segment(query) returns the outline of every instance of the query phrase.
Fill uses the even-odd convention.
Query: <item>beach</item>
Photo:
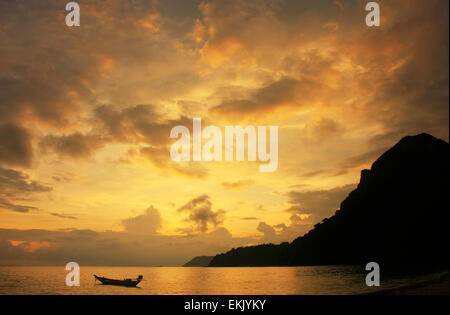
[[[370,295],[449,295],[449,273],[446,274],[431,280],[423,281],[414,284],[402,286],[397,288],[381,290],[379,291],[368,293]]]

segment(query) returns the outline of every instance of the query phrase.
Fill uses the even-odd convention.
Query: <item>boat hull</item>
[[[95,279],[99,281],[104,285],[112,285],[119,286],[132,287],[136,287],[141,281],[141,279],[134,279],[136,280],[131,279],[127,279],[121,280],[111,279],[94,275]]]

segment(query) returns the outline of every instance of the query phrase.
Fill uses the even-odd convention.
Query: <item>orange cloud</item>
[[[50,247],[50,243],[46,241],[38,242],[40,241],[25,241],[13,240],[9,240],[9,242],[12,246],[19,247],[28,253],[34,253],[38,250],[42,248]]]

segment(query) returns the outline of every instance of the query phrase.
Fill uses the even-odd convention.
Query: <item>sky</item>
[[[367,1],[359,0],[188,0],[78,1],[81,12],[81,27],[68,27],[65,23],[65,0],[0,1],[0,264],[64,264],[70,261],[91,265],[180,265],[197,255],[214,255],[238,246],[291,241],[340,208],[340,203],[358,184],[361,170],[370,167],[377,157],[405,136],[425,132],[449,141],[449,3],[445,0],[380,1],[381,27],[368,27],[365,23]],[[203,126],[278,126],[278,169],[270,173],[259,172],[259,162],[175,162],[170,157],[170,129],[181,124],[192,130],[193,118],[201,118]]]

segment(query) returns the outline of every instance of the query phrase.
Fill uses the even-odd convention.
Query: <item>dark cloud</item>
[[[69,182],[73,179],[71,177],[63,175],[54,175],[56,176],[52,176],[52,179],[57,182]]]
[[[214,255],[220,252],[225,252],[233,247],[237,247],[256,242],[257,238],[251,237],[241,238],[232,236],[227,229],[220,227],[210,232],[185,236],[176,236],[152,234],[139,234],[124,232],[114,232],[110,231],[100,232],[89,230],[62,230],[58,231],[42,230],[32,230],[0,229],[0,265],[10,264],[31,265],[36,264],[63,265],[69,261],[76,261],[82,265],[95,265],[102,266],[106,265],[127,266],[179,266],[183,264],[194,256],[205,255]]]
[[[156,111],[155,105],[139,105],[118,109],[113,106],[105,105],[95,108],[95,116],[105,131],[105,136],[110,138],[113,141],[136,144],[145,144],[138,149],[133,149],[128,152],[130,156],[140,156],[150,161],[157,167],[165,170],[169,170],[181,175],[194,178],[204,178],[207,174],[206,170],[196,163],[186,162],[175,162],[171,159],[169,150],[171,139],[169,135],[172,128],[179,125],[188,126],[192,125],[192,120],[182,115],[178,120],[166,119]]]
[[[22,172],[10,169],[7,169],[0,167],[0,209],[14,211],[14,212],[29,213],[27,212],[38,210],[36,207],[27,205],[20,205],[10,200],[20,199],[21,200],[34,193],[50,191],[52,188],[32,180],[30,180],[28,176]]]
[[[356,165],[344,163],[341,166],[335,169],[322,169],[305,172],[300,174],[299,177],[309,179],[307,178],[319,177],[323,177],[327,178],[334,177],[342,175],[347,174],[349,168],[356,167]],[[303,185],[303,187],[309,186],[307,185]],[[357,164],[360,165],[362,164]]]
[[[318,176],[327,177],[331,177],[343,175],[348,173],[352,169],[356,168],[360,168],[367,165],[372,163],[387,150],[395,144],[397,140],[393,141],[392,139],[395,139],[397,135],[389,134],[384,135],[378,135],[373,137],[367,141],[364,141],[368,144],[366,146],[370,148],[369,150],[360,154],[354,155],[343,159],[343,161],[339,162],[334,169],[322,169],[314,170],[302,173],[299,177],[305,178],[309,178]]]
[[[362,165],[369,163],[373,163],[380,155],[388,149],[388,147],[383,147],[385,148],[378,148],[358,155],[347,158],[341,165],[340,168],[343,169],[348,169],[361,166]]]
[[[326,217],[328,217],[335,213],[335,211],[339,209],[341,203],[356,186],[352,184],[334,188],[329,190],[307,191],[292,191],[288,193],[289,202],[292,206],[286,211],[296,214],[311,215],[315,221],[319,221]]]
[[[10,169],[0,168],[0,191],[1,195],[6,196],[14,196],[21,195],[29,193],[38,192],[44,192],[49,191],[53,188],[50,187],[29,179],[28,175],[27,175],[22,172]]]
[[[252,115],[257,113],[268,112],[280,107],[291,106],[300,106],[311,100],[314,91],[317,91],[319,84],[308,80],[300,81],[296,79],[287,77],[284,77],[279,80],[272,82],[256,91],[247,99],[236,99],[226,100],[219,105],[212,108],[211,112],[217,112],[225,116],[237,114],[242,115]]]
[[[301,174],[301,177],[307,177],[305,178],[313,177],[327,173],[327,171],[323,170],[317,170],[313,171],[309,171]]]
[[[232,182],[223,182],[221,183],[222,187],[223,187],[228,190],[237,190],[247,188],[255,183],[251,180],[238,180],[240,181]]]
[[[297,185],[292,185],[287,188],[293,189],[291,188],[304,188],[308,186],[307,184],[295,184]]]
[[[181,125],[189,126],[193,121],[183,116],[178,119],[173,120],[165,118],[159,114],[154,105],[138,105],[122,108],[109,105],[104,105],[95,108],[94,113],[95,119],[99,125],[92,129],[91,133],[85,134],[78,132],[67,135],[47,135],[41,140],[40,144],[43,151],[53,151],[65,157],[84,158],[91,156],[95,151],[110,143],[118,142],[128,144],[143,144],[148,145],[137,149],[128,150],[130,156],[139,156],[149,160],[158,168],[170,170],[182,175],[195,178],[203,178],[206,174],[206,170],[200,166],[192,163],[176,163],[171,160],[169,151],[170,139],[170,131],[174,126]],[[123,162],[131,162],[121,158]]]
[[[31,206],[20,205],[14,204],[0,197],[0,209],[23,213],[29,213],[27,212],[38,210],[38,208]]]
[[[92,230],[86,229],[75,229],[71,231],[70,230],[69,237],[72,238],[78,238],[86,240],[93,240],[99,237],[100,235],[100,233]]]
[[[271,225],[265,222],[260,222],[257,227],[257,231],[264,233],[260,240],[261,242],[272,243],[278,243],[282,242],[291,241],[296,238],[303,235],[313,227],[313,220],[312,216],[306,216],[303,220],[299,214],[292,214],[289,220],[289,224],[282,223]]]
[[[262,232],[264,236],[263,235],[263,240],[266,241],[272,241],[274,240],[276,236],[276,232],[274,227],[271,226],[264,222],[260,222],[257,227],[257,231]]]
[[[162,227],[162,220],[159,211],[152,206],[145,210],[144,214],[122,220],[122,224],[127,232],[131,233],[140,234],[156,234],[158,230]]]
[[[203,53],[214,52],[213,56],[222,52],[227,56],[226,43],[231,42],[257,61],[252,62],[265,66],[270,59],[269,52],[283,64],[269,64],[277,70],[282,69],[285,76],[280,82],[276,79],[246,97],[225,97],[213,110],[226,116],[238,113],[235,117],[264,111],[288,104],[298,106],[306,103],[318,109],[335,106],[347,112],[349,117],[359,124],[382,125],[386,133],[416,134],[422,132],[427,132],[448,140],[449,51],[448,3],[437,0],[428,1],[425,6],[421,0],[405,2],[379,1],[382,8],[382,26],[376,30],[368,30],[361,25],[361,12],[365,12],[363,3],[357,1],[336,5],[330,2],[284,1],[274,6],[262,6],[259,10],[250,5],[237,0],[227,4],[231,11],[221,12],[222,5],[213,1],[204,5],[205,24],[215,31],[205,44]],[[323,139],[340,131],[331,125],[323,125],[316,130]],[[270,87],[281,92],[275,98],[271,98]],[[276,35],[266,26],[271,24]],[[295,35],[289,32],[293,29],[299,30]],[[326,25],[333,25],[332,34]],[[229,59],[237,62],[239,55]],[[271,47],[263,45],[267,42],[273,43]],[[321,130],[330,131],[321,135]],[[284,51],[280,51],[277,47],[283,47]]]
[[[44,73],[49,69],[37,69],[31,70],[26,66],[19,68],[6,69],[7,72],[20,70],[20,77],[7,76],[0,77],[0,118],[0,122],[10,121],[14,122],[18,122],[22,119],[26,119],[30,121],[36,120],[41,121],[49,125],[60,127],[69,124],[68,118],[70,114],[76,111],[77,107],[68,100],[69,93],[70,89],[75,88],[76,82],[75,78],[71,82],[71,73],[53,72],[47,80],[42,80],[42,77],[49,76]],[[50,56],[46,55],[49,52],[45,52],[40,56],[48,60],[43,60],[41,66],[49,62],[53,63],[58,62],[58,56],[56,60],[50,60]],[[73,67],[66,64],[61,64],[61,69],[69,69]]]
[[[333,140],[344,132],[344,127],[334,120],[332,119],[326,118],[322,118],[314,125],[313,130],[313,135],[317,141],[323,142]]]
[[[123,88],[124,82],[115,82],[106,73],[115,65],[125,65],[130,70],[140,74],[151,73],[161,64],[167,69],[173,60],[167,62],[168,55],[173,55],[175,49],[168,44],[160,43],[164,46],[147,44],[156,38],[142,26],[151,13],[158,17],[154,6],[149,1],[141,0],[130,3],[115,0],[102,4],[86,1],[81,4],[84,28],[69,30],[64,24],[65,15],[64,4],[57,0],[50,0],[43,4],[37,0],[29,0],[26,6],[21,4],[0,2],[0,18],[5,26],[0,34],[0,41],[5,44],[1,52],[0,67],[2,71],[0,78],[0,123],[7,121],[25,121],[35,123],[58,129],[71,127],[88,108],[98,104],[95,99],[104,95],[98,88],[100,84],[115,86],[110,92],[116,101],[121,96],[119,102],[128,98],[129,87]],[[147,89],[156,93],[168,95],[166,85],[179,74],[167,71],[167,75],[156,74],[160,79],[152,85],[144,84]],[[150,71],[145,71],[146,67],[142,67],[143,63],[154,63]],[[123,32],[116,32],[120,28]],[[134,87],[139,88],[137,82]]]
[[[207,195],[203,195],[193,199],[183,206],[178,209],[178,212],[183,213],[185,212],[188,213],[188,217],[186,219],[187,222],[193,223],[196,230],[205,233],[211,226],[216,227],[222,223],[225,212],[224,210],[212,211],[212,204]]]
[[[26,7],[16,3],[9,3],[6,8],[0,3],[1,18],[5,26],[4,30],[0,35],[0,41],[7,44],[7,50],[2,50],[0,84],[0,122],[21,122],[40,123],[51,127],[62,128],[71,123],[71,119],[80,109],[76,103],[81,100],[87,101],[92,95],[86,84],[98,73],[94,69],[96,61],[90,54],[78,54],[80,49],[76,46],[79,41],[74,33],[66,31],[59,26],[59,14],[63,18],[64,10],[53,11],[48,7],[41,7],[39,11],[29,15],[25,20],[21,18],[27,14],[35,1],[30,1]],[[64,45],[54,45],[55,40]],[[43,35],[51,32],[52,36]]]
[[[58,0],[50,0],[43,5],[39,0],[29,0],[26,6],[16,3],[0,3],[0,18],[4,26],[3,30],[0,34],[0,41],[4,43],[0,60],[0,124],[7,123],[26,125],[38,134],[48,134],[49,130],[63,132],[64,136],[50,135],[41,143],[47,143],[57,151],[65,155],[85,157],[101,146],[95,132],[89,136],[73,130],[81,127],[83,131],[92,126],[92,121],[86,118],[104,95],[102,84],[113,87],[107,91],[114,101],[132,103],[128,94],[140,89],[166,95],[173,93],[180,77],[193,79],[194,75],[179,67],[173,66],[173,71],[169,71],[169,65],[173,64],[175,49],[170,41],[156,45],[150,44],[154,39],[144,26],[152,13],[158,20],[160,17],[155,6],[146,0],[136,1],[131,5],[116,0],[101,5],[89,1],[82,4],[84,22],[87,28],[70,30],[64,25],[65,9]],[[118,113],[121,119],[131,118],[133,124],[127,132],[154,144],[164,142],[167,137],[166,127],[155,122],[155,115],[149,119],[145,108],[137,106]],[[140,74],[151,80],[147,74],[156,72],[153,84],[135,82],[132,89],[121,81],[117,82],[106,73],[116,65],[125,67],[131,72]],[[13,150],[7,156],[3,152],[3,139],[0,139],[0,161],[7,159],[13,163],[29,164],[30,160],[12,159]],[[121,138],[120,130],[114,130],[114,121],[109,120],[107,126],[113,135]],[[117,34],[117,28],[124,30],[123,36]],[[156,70],[157,66],[164,70],[165,75]],[[114,112],[110,115],[114,120]],[[96,29],[95,34],[90,31]],[[135,45],[136,49],[129,49]],[[163,25],[162,21],[157,23]]]
[[[30,133],[26,129],[16,125],[8,123],[9,124],[0,124],[0,162],[6,163],[10,165],[16,166],[29,167],[31,164],[33,156],[32,144],[31,137]]]
[[[79,219],[76,216],[63,214],[53,212],[49,212],[50,215],[60,218],[66,219],[70,219],[74,220]]]
[[[96,118],[101,122],[109,134],[118,141],[125,142],[135,142],[144,141],[150,144],[158,144],[165,143],[171,129],[166,125],[168,124],[158,123],[162,117],[158,114],[153,105],[139,105],[118,109],[116,107],[108,105],[103,105],[95,109]]]
[[[400,133],[404,135],[426,132],[448,139],[449,51],[448,39],[449,35],[449,29],[448,2],[436,0],[428,1],[426,5],[417,0],[407,2],[380,1],[385,15],[390,17],[385,26],[378,32],[370,32],[352,39],[348,49],[343,48],[355,62],[367,69],[367,73],[361,73],[355,77],[360,88],[368,91],[374,91],[373,97],[368,97],[366,106],[361,107],[366,111],[366,115],[373,121],[377,121],[383,125],[386,134],[394,135]]]
[[[23,250],[23,248],[16,246],[12,246],[10,242],[8,240],[0,238],[0,251],[2,260],[10,261],[14,262],[19,261],[29,261],[28,259],[30,258],[31,254]]]
[[[77,132],[69,135],[57,136],[53,135],[49,135],[44,138],[41,142],[41,147],[45,150],[49,149],[61,155],[66,157],[79,158],[85,158],[90,156],[94,152],[105,145],[106,139],[98,135],[85,135]]]

